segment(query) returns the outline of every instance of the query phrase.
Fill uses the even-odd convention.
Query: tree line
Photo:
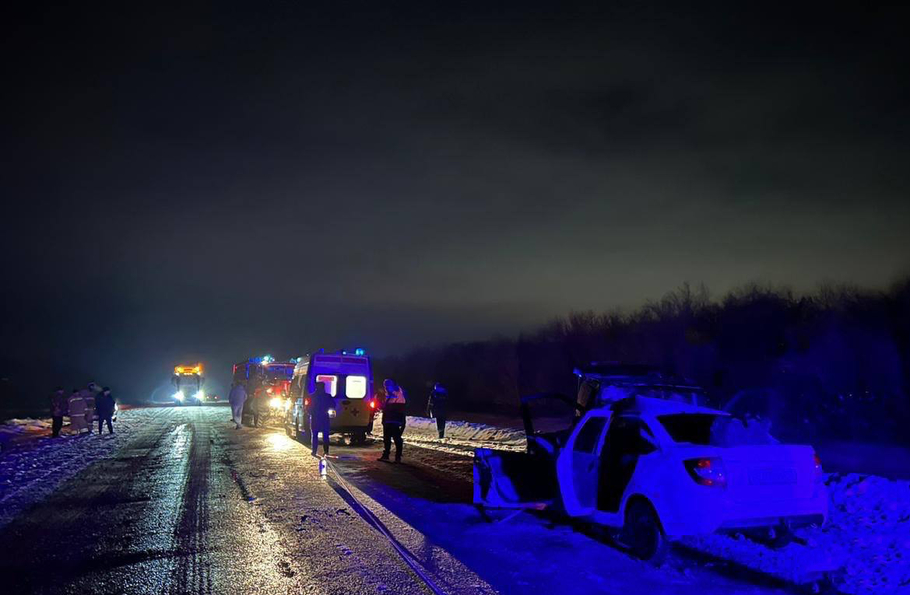
[[[766,417],[779,437],[860,440],[890,443],[910,441],[910,277],[883,291],[830,283],[809,294],[796,294],[792,290],[751,284],[713,300],[705,288],[685,285],[633,311],[575,312],[552,320],[533,332],[481,341],[457,343],[411,351],[405,355],[378,360],[375,364],[380,377],[391,376],[422,398],[412,399],[413,414],[419,412],[423,394],[435,380],[446,384],[459,410],[516,414],[519,395],[555,390],[572,394],[576,387],[572,369],[595,360],[650,364],[704,386],[711,405]]]

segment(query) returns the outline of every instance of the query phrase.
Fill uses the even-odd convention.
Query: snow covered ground
[[[526,449],[525,433],[520,430],[496,427],[488,425],[463,421],[447,421],[444,441],[439,439],[436,421],[430,418],[414,416],[408,416],[405,432],[406,442],[413,443],[436,450],[473,456],[473,449],[484,447],[515,451],[522,451]],[[382,413],[376,415],[373,434],[382,437]]]
[[[797,530],[797,541],[776,550],[742,536],[715,535],[683,541],[685,545],[698,551],[789,582],[803,584],[823,575],[829,576],[838,591],[858,595],[878,593],[910,594],[910,481],[889,479],[873,475],[830,473],[826,477],[829,494],[829,519],[824,527]],[[516,451],[525,449],[524,434],[521,430],[498,428],[476,423],[448,422],[445,441],[439,441],[434,419],[409,417],[404,437],[406,442],[437,450],[468,455],[477,447]],[[377,419],[377,428],[381,435],[381,425]]]
[[[67,434],[68,428],[64,426],[64,435],[59,438],[50,438],[50,419],[14,419],[0,425],[0,434],[11,439],[8,443],[12,446],[0,454],[0,528],[29,506],[42,499],[52,492],[62,483],[89,465],[110,455],[130,434],[134,421],[127,416],[121,416],[115,424],[115,434],[71,436]]]

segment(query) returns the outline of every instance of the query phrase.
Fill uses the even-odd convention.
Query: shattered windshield
[[[666,430],[674,442],[725,447],[742,445],[773,444],[778,442],[770,434],[768,424],[758,420],[743,420],[729,416],[713,414],[688,413],[657,416],[657,419]]]

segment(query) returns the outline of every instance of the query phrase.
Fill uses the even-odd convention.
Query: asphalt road
[[[148,408],[122,412],[119,435],[72,437],[33,446],[34,468],[23,475],[38,482],[7,492],[5,503],[18,501],[56,472],[63,479],[47,497],[32,506],[12,506],[9,524],[0,525],[0,593],[118,594],[123,593],[297,593],[394,594],[431,593],[427,579],[447,595],[491,595],[498,592],[540,595],[570,591],[612,594],[647,591],[671,595],[696,592],[753,595],[793,592],[774,581],[719,561],[678,560],[660,570],[638,561],[571,524],[548,515],[523,515],[498,523],[486,523],[472,506],[472,459],[459,454],[409,445],[405,436],[404,465],[377,462],[379,443],[356,448],[333,443],[330,475],[324,480],[308,448],[273,427],[234,429],[226,406]],[[409,552],[422,577],[404,562],[400,551]],[[77,458],[92,452],[95,462],[84,466]]]
[[[322,480],[307,449],[273,429],[235,429],[228,423],[229,411],[222,407],[154,408],[134,413],[145,417],[112,457],[93,464],[63,484],[55,493],[0,530],[0,568],[6,593],[429,593],[426,584],[405,564],[386,539],[365,521],[334,480]],[[375,461],[376,446],[364,448],[334,448],[341,461],[356,475],[394,474],[393,466]]]

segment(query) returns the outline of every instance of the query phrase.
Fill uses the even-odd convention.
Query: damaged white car
[[[616,539],[639,558],[659,561],[666,553],[669,540],[719,531],[822,524],[827,516],[827,495],[820,463],[811,446],[778,444],[760,425],[743,423],[724,412],[700,406],[689,390],[640,377],[622,382],[611,376],[606,383],[602,377],[591,406],[568,430],[549,432],[535,430],[530,410],[534,404],[566,398],[558,395],[539,395],[523,398],[522,407],[528,439],[528,453],[508,453],[479,448],[475,453],[475,505],[496,508],[541,508],[558,504],[567,515],[616,530]],[[573,406],[582,401],[582,389]]]

